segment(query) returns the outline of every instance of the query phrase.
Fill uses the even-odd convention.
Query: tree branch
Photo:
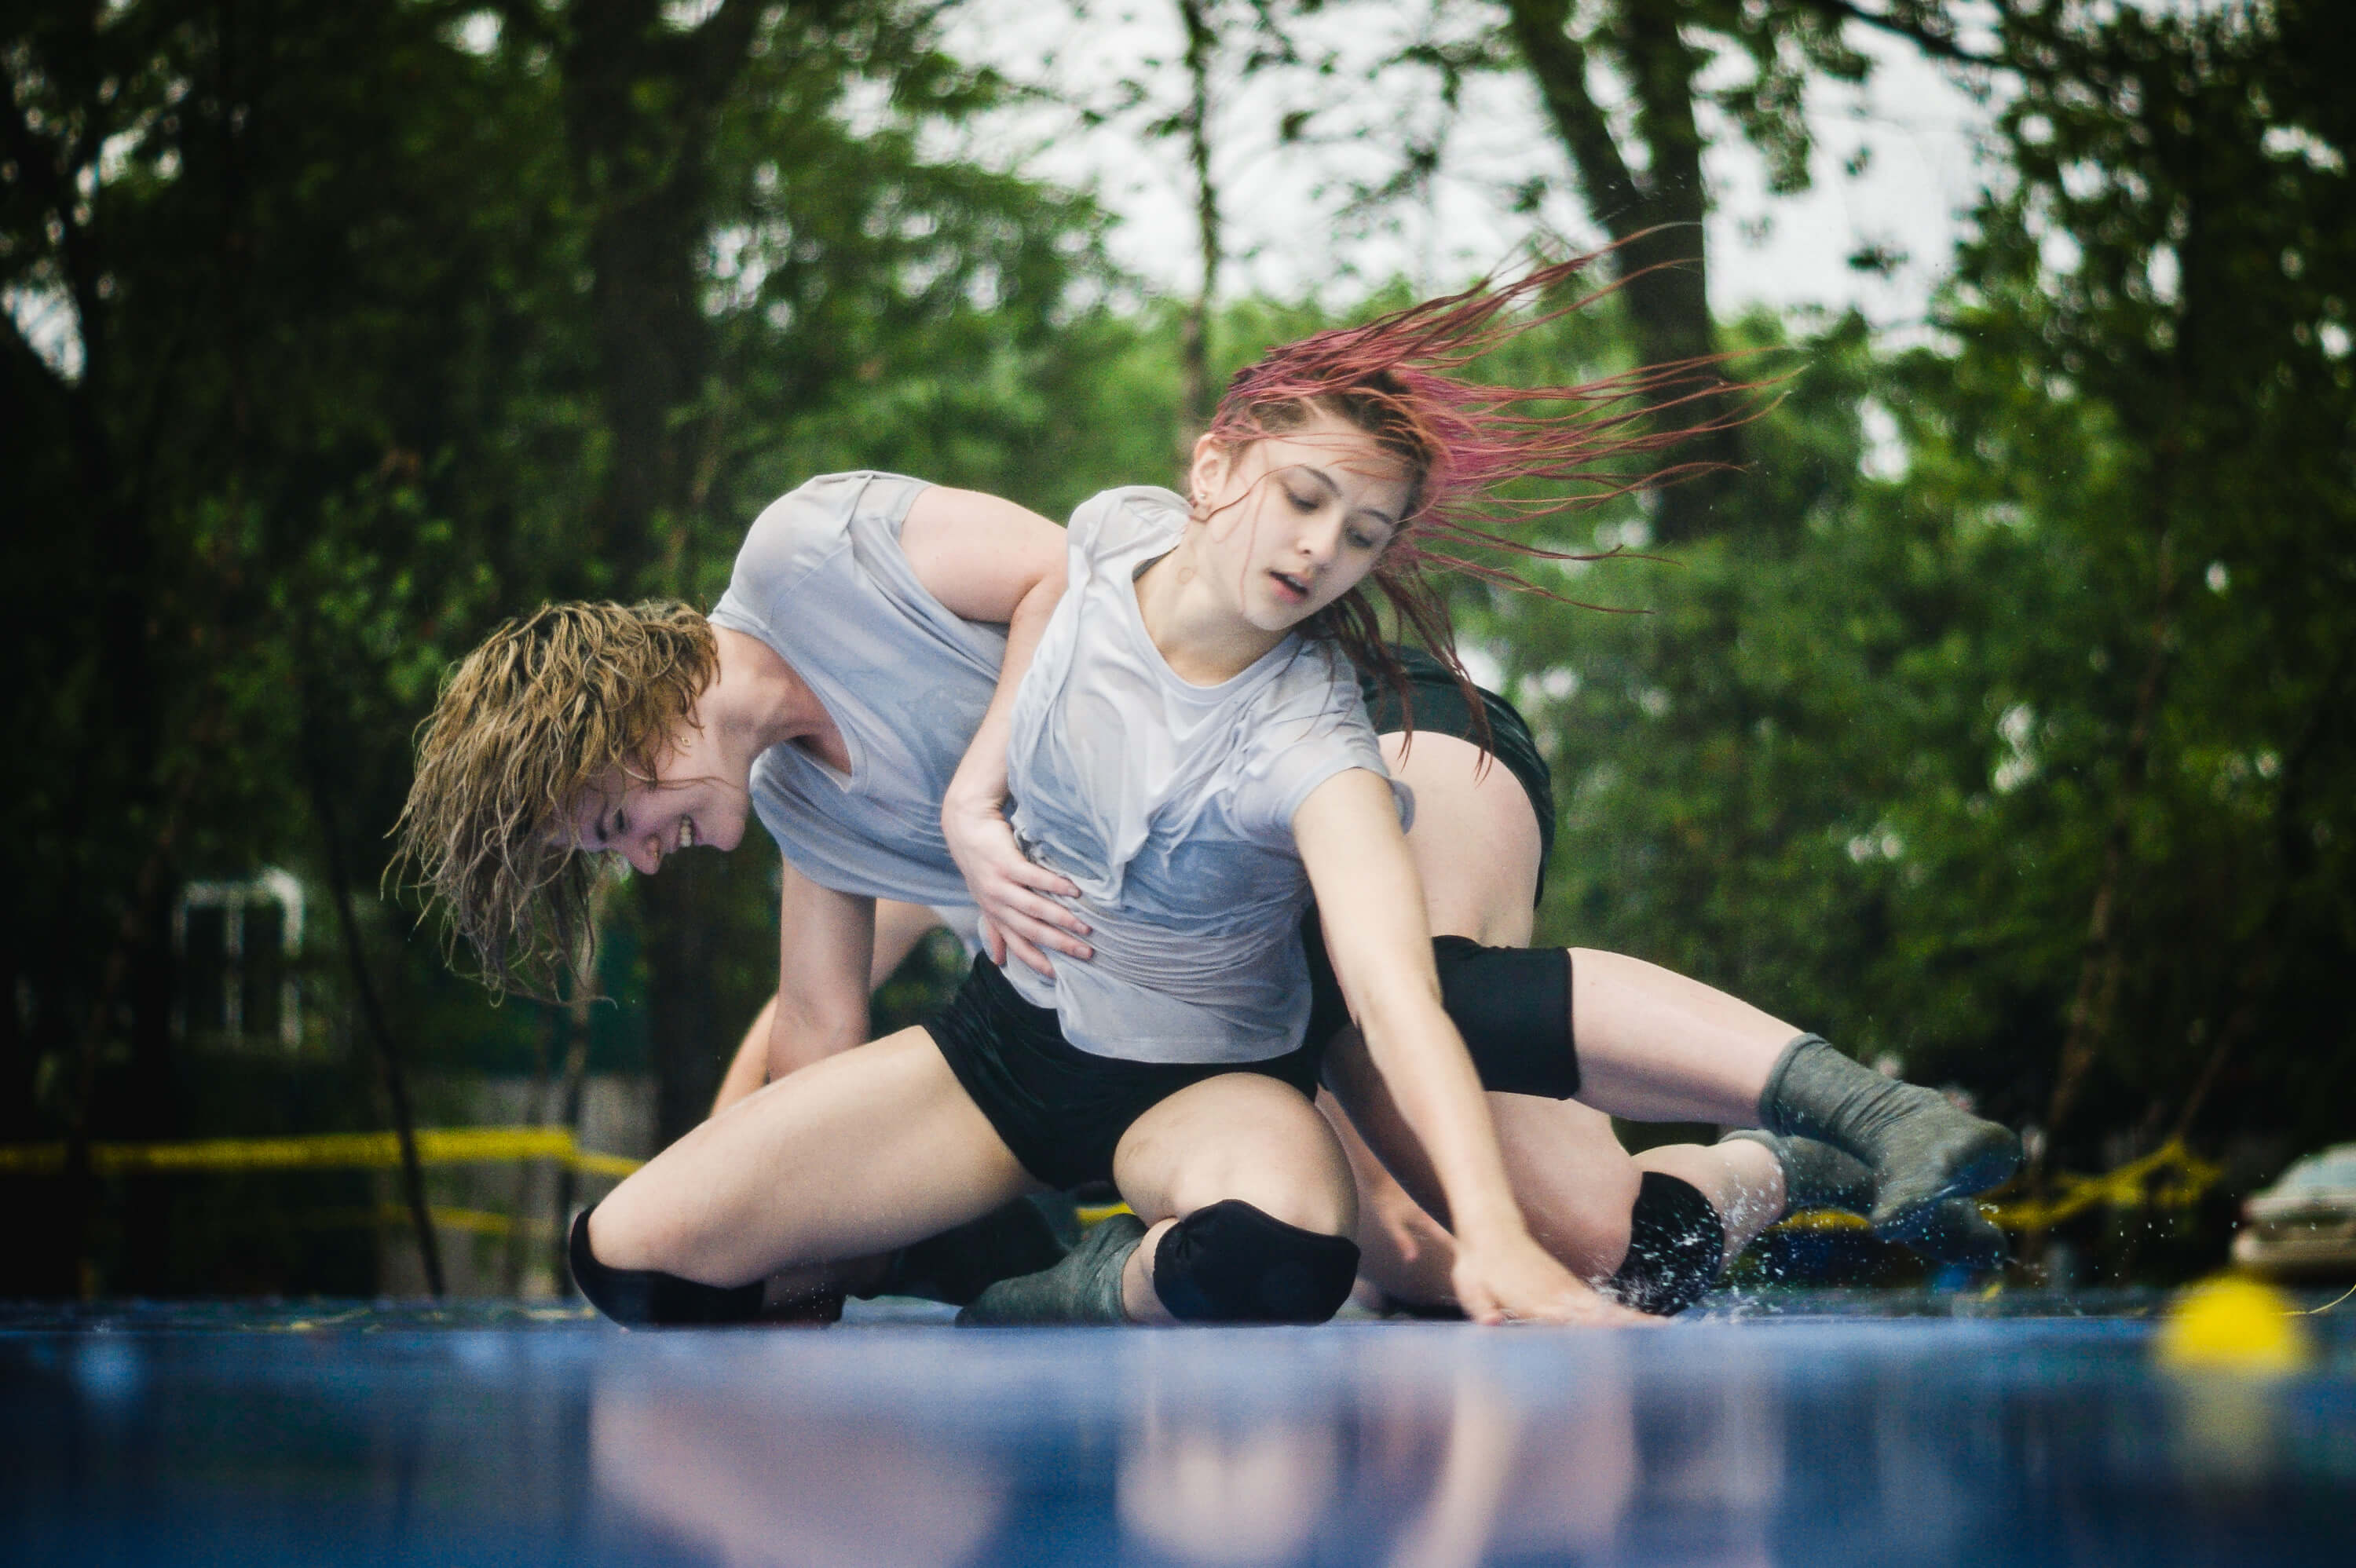
[[[1871,12],[1847,0],[1798,0],[1802,6],[1836,22],[1853,21],[1909,42],[1929,56],[1954,63],[1987,69],[2014,68],[2016,63],[2004,55],[1979,55],[1963,48],[1950,32],[1929,21],[1895,12]]]
[[[1624,239],[1648,225],[1643,210],[1644,192],[1620,152],[1607,118],[1587,90],[1585,45],[1569,34],[1569,0],[1506,0],[1515,41],[1537,84],[1546,107],[1569,151],[1591,213],[1615,239]]]
[[[695,51],[692,63],[693,80],[704,103],[716,104],[749,57],[750,46],[758,29],[764,6],[754,0],[724,0],[718,9],[693,31],[691,37]]]

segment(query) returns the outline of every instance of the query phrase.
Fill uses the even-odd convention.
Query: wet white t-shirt
[[[1054,981],[1011,963],[1006,976],[1033,1005],[1055,1007],[1066,1039],[1082,1051],[1127,1060],[1167,1062],[1265,1061],[1301,1043],[1311,996],[1298,925],[1312,894],[1290,826],[1296,809],[1319,784],[1352,767],[1388,777],[1351,667],[1336,648],[1293,635],[1230,680],[1202,688],[1178,678],[1148,635],[1136,598],[1135,574],[1177,544],[1186,522],[1184,502],[1166,489],[1138,487],[1105,492],[1080,507],[1069,525],[1069,582],[1017,695],[1008,761],[1012,826],[1026,853],[1081,887],[1073,905],[1090,924],[1091,962],[1055,958]],[[1393,783],[1404,820],[1410,805],[1405,786]]]
[[[773,747],[756,759],[751,780],[754,811],[788,860],[815,883],[841,891],[939,907],[970,945],[970,895],[948,849],[938,823],[942,796],[993,695],[1004,656],[1005,627],[963,620],[925,590],[900,548],[900,528],[926,482],[888,474],[853,473],[814,478],[768,507],[755,522],[737,557],[730,587],[710,616],[713,624],[758,638],[783,657],[813,691],[841,734],[852,767],[842,774],[790,743]]]

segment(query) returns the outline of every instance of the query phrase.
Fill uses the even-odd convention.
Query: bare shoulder
[[[921,584],[951,612],[969,620],[1003,623],[1025,594],[1044,580],[1062,573],[1065,541],[1064,530],[1047,517],[1003,498],[975,491],[933,485],[914,500],[901,529],[901,548]]]

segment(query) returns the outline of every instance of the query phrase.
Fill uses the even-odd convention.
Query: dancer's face
[[[654,875],[670,854],[700,845],[730,851],[741,842],[747,823],[749,781],[730,781],[710,731],[683,725],[655,768],[653,780],[637,779],[617,771],[576,805],[571,825],[574,843],[584,851],[618,853],[640,874]]]
[[[1297,430],[1231,448],[1208,440],[1197,443],[1191,480],[1212,577],[1226,589],[1240,617],[1263,632],[1288,631],[1345,594],[1372,571],[1401,526],[1413,489],[1405,465],[1365,433],[1336,415],[1320,411]]]

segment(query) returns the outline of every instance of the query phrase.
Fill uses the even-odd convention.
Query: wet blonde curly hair
[[[682,603],[545,604],[530,616],[505,623],[451,672],[420,731],[415,777],[399,824],[397,865],[447,912],[450,937],[472,947],[490,989],[558,1000],[561,981],[577,995],[589,982],[594,954],[588,900],[597,874],[596,858],[575,846],[569,821],[585,794],[621,774],[647,781],[718,671],[717,640],[704,615]]]

